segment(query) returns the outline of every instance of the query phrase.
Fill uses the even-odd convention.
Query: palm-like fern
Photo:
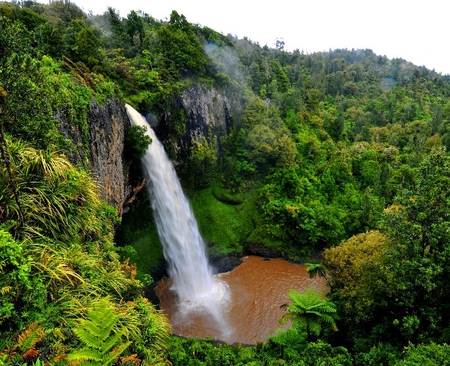
[[[317,276],[325,278],[326,281],[328,282],[327,274],[326,269],[324,265],[319,263],[307,263],[307,268],[308,274],[310,278],[316,278]]]
[[[337,329],[335,321],[338,318],[335,304],[323,297],[323,295],[311,288],[308,288],[305,293],[302,294],[292,289],[289,292],[289,296],[292,302],[286,308],[287,313],[281,318],[281,322],[292,321],[294,327],[305,330],[307,334],[307,340],[310,341],[313,336],[318,337],[322,332],[325,325],[336,331]]]
[[[112,365],[115,359],[119,357],[131,343],[123,339],[123,330],[119,329],[114,332],[113,329],[119,320],[119,316],[115,313],[114,309],[109,303],[108,299],[104,298],[87,311],[87,319],[79,319],[79,325],[72,329],[85,346],[85,347],[74,351],[67,356],[67,361],[74,361],[78,365],[97,365],[101,366]]]
[[[277,329],[275,335],[269,337],[269,341],[280,348],[280,356],[284,359],[295,359],[299,358],[300,353],[306,346],[306,333],[302,330],[293,327],[286,330],[282,329]]]
[[[0,205],[6,209],[2,216],[4,221],[10,220],[22,223],[21,227],[16,228],[20,235],[31,238],[42,235],[49,236],[57,240],[66,241],[78,238],[83,241],[86,236],[96,237],[102,234],[96,216],[101,203],[98,193],[97,185],[87,172],[75,168],[64,155],[51,149],[43,150],[37,150],[21,141],[8,141],[11,174],[6,174],[6,167],[0,165],[0,180],[5,181],[0,186]],[[10,175],[13,175],[17,183],[13,192]],[[14,194],[18,197],[15,201]],[[20,218],[23,212],[23,220]]]

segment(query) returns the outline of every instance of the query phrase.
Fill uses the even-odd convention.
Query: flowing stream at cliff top
[[[159,236],[162,243],[164,255],[168,265],[168,271],[171,281],[170,290],[176,294],[176,303],[177,309],[175,321],[183,322],[185,318],[195,313],[208,313],[211,319],[221,330],[222,335],[226,337],[231,331],[226,320],[227,308],[229,304],[229,292],[228,285],[217,277],[213,276],[213,272],[207,260],[204,241],[199,232],[197,224],[189,203],[184,194],[173,166],[166,154],[162,145],[143,116],[130,106],[126,105],[128,115],[133,125],[145,127],[152,141],[142,159],[143,169],[146,176],[149,193]]]

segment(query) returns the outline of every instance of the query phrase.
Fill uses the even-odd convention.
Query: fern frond
[[[0,351],[0,357],[3,357],[11,363],[7,364],[18,364],[20,359],[24,360],[29,357],[37,356],[39,352],[35,349],[35,345],[40,342],[42,338],[45,334],[44,327],[40,325],[36,322],[35,322],[28,326],[28,328],[21,332],[17,338],[16,344],[12,347],[7,346],[1,353]]]
[[[93,349],[98,350],[101,348],[102,343],[100,339],[94,335],[82,328],[77,327],[73,329],[74,332],[83,343],[89,347]]]
[[[284,323],[288,320],[292,320],[294,327],[302,328],[307,331],[308,335],[313,334],[318,337],[322,331],[323,325],[328,324],[332,329],[336,329],[335,320],[338,319],[336,307],[334,303],[324,298],[322,294],[310,288],[303,294],[291,289],[288,294],[292,302],[286,308],[287,313],[279,320]]]
[[[22,351],[26,351],[34,347],[42,338],[45,334],[44,327],[40,325],[36,322],[34,322],[25,330],[18,336],[18,340],[17,344],[18,348],[22,350]]]
[[[109,354],[104,360],[104,362],[106,365],[111,364],[114,360],[120,356],[131,343],[130,341],[127,342],[122,344],[112,350]]]
[[[11,290],[11,286],[5,286],[0,289],[0,294],[3,295],[4,295],[10,292]]]
[[[132,342],[122,342],[123,329],[118,329],[114,334],[113,329],[117,324],[119,317],[115,312],[115,310],[109,302],[108,298],[103,298],[87,310],[87,319],[79,319],[79,326],[74,327],[73,331],[87,347],[75,351],[67,357],[68,360],[84,359],[88,361],[100,362],[101,365],[111,365],[114,360],[120,356],[120,355]]]
[[[102,345],[100,350],[101,350],[102,353],[105,353],[114,348],[120,341],[122,336],[122,332],[118,333],[113,334],[106,339]]]
[[[100,362],[99,365],[105,365],[102,363],[103,359],[102,354],[98,351],[89,348],[86,348],[82,349],[76,350],[68,355],[67,356],[67,360],[70,361],[93,361]]]

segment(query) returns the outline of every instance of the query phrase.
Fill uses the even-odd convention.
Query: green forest
[[[400,59],[388,59],[369,50],[340,49],[316,53],[286,52],[280,39],[270,47],[194,24],[174,10],[165,22],[137,9],[123,18],[111,7],[101,15],[87,14],[68,0],[54,0],[45,5],[34,1],[0,1],[0,365],[426,365],[450,365],[450,154],[450,77]],[[165,265],[146,190],[137,191],[126,213],[106,203],[99,194],[99,185],[90,168],[89,106],[104,105],[115,98],[132,106],[144,115],[154,115],[159,122],[156,131],[172,160],[195,213],[210,257],[235,258],[250,253],[261,253],[299,263],[309,263],[309,275],[325,277],[330,290],[325,300],[312,291],[288,294],[292,301],[281,321],[292,320],[292,326],[271,336],[265,343],[251,346],[172,336],[167,318],[148,297],[148,291],[161,276]],[[189,140],[191,115],[179,102],[186,90],[218,91],[238,105],[227,119],[224,132],[208,128],[198,140]],[[125,126],[123,163],[133,187],[142,182],[139,160],[150,142],[138,128]]]

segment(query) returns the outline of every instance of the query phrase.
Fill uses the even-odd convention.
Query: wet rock
[[[259,256],[265,258],[277,258],[282,257],[281,253],[274,249],[270,248],[267,247],[262,244],[256,243],[247,243],[245,248],[248,254],[253,255]]]
[[[238,266],[243,262],[238,258],[243,256],[237,253],[236,253],[228,254],[214,256],[208,259],[214,270],[215,274],[229,272]]]

